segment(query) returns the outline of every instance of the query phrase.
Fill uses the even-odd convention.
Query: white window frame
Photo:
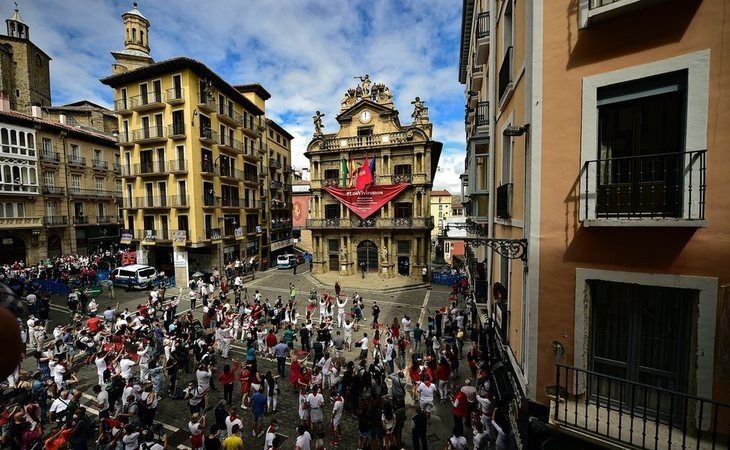
[[[696,364],[690,364],[690,370],[695,366],[695,372],[689,374],[689,380],[695,380],[695,386],[688,392],[699,397],[713,398],[713,382],[718,291],[719,283],[718,278],[667,274],[658,274],[577,268],[576,273],[574,314],[575,320],[573,334],[573,366],[582,369],[588,369],[588,357],[590,324],[589,307],[591,296],[589,281],[597,280],[651,286],[689,289],[698,291],[698,306],[697,323],[692,325],[697,335],[690,337],[695,346],[690,352],[690,358]],[[585,385],[580,385],[576,394],[584,391]],[[706,418],[710,413],[708,409],[704,411]]]
[[[681,70],[687,70],[687,99],[685,139],[685,152],[707,150],[707,138],[709,91],[710,50],[708,49],[675,57],[595,75],[584,78],[582,91],[581,158],[581,170],[588,170],[588,174],[581,174],[589,180],[588,186],[580,185],[579,218],[584,226],[658,226],[703,227],[707,225],[705,220],[688,220],[700,215],[700,203],[697,195],[692,196],[694,202],[688,207],[683,201],[681,217],[677,218],[646,218],[640,217],[598,218],[596,214],[597,175],[595,164],[586,169],[586,162],[598,159],[598,105],[597,93],[599,88],[625,82]],[[691,173],[687,172],[684,177],[700,180],[700,164],[694,164]],[[689,192],[687,182],[684,188],[685,199]]]
[[[582,29],[589,27],[592,23],[608,19],[642,9],[646,8],[652,4],[659,3],[667,0],[617,0],[611,3],[591,9],[590,3],[598,0],[579,0],[579,28]]]

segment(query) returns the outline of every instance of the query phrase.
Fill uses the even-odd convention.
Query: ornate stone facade
[[[313,269],[315,273],[336,271],[343,275],[354,275],[366,270],[387,278],[399,275],[420,279],[422,267],[427,267],[430,260],[430,234],[433,224],[429,204],[430,191],[440,155],[442,143],[432,140],[432,128],[424,103],[419,99],[414,100],[413,124],[402,125],[389,88],[385,84],[374,82],[367,75],[354,77],[361,82],[356,87],[348,89],[340,103],[336,118],[339,130],[330,134],[323,133],[322,112],[314,115],[314,134],[305,154],[310,160],[312,199],[307,228],[312,231]],[[373,213],[363,217],[352,211],[332,194],[334,188],[346,195],[360,195],[377,203],[378,186],[394,185],[407,182],[408,187]],[[358,185],[353,173],[368,177],[368,183]]]

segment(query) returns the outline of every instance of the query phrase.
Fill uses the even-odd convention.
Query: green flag
[[[343,155],[341,159],[340,178],[340,187],[344,188],[348,187],[349,173],[347,160],[346,160]]]

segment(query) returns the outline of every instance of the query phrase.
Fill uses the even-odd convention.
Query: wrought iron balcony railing
[[[434,225],[433,217],[417,218],[409,217],[405,218],[389,218],[374,217],[366,219],[352,218],[348,219],[340,218],[314,219],[307,219],[307,229],[333,229],[337,228],[341,229],[346,228],[350,229],[369,228],[381,228],[385,229],[396,228],[423,229],[432,229]]]
[[[79,156],[75,155],[68,155],[68,162],[70,165],[79,166],[86,166],[86,158],[84,157]]]
[[[551,403],[551,421],[563,427],[631,448],[674,449],[711,449],[730,448],[730,430],[728,419],[730,415],[730,404],[657,387],[562,364],[555,364],[555,385]]]
[[[165,139],[167,134],[165,126],[152,126],[143,128],[132,131],[132,141],[143,141]]]
[[[108,170],[109,166],[107,161],[100,160],[96,159],[92,159],[92,165],[94,169],[103,170]]]
[[[481,38],[489,37],[490,33],[489,22],[489,12],[482,12],[478,14],[476,24],[476,33],[477,39],[483,39]]]
[[[168,136],[172,138],[184,138],[186,135],[186,129],[184,123],[175,123],[168,126]]]
[[[513,47],[509,46],[506,51],[501,65],[499,70],[498,79],[498,99],[501,101],[510,84],[512,83],[512,71]]]
[[[68,216],[46,216],[42,219],[45,226],[53,227],[60,226],[64,226],[68,225]]]
[[[40,151],[40,157],[43,162],[47,162],[60,163],[60,153],[44,149]]]
[[[661,219],[703,220],[705,216],[706,174],[706,150],[601,159],[586,162],[581,176],[582,196],[585,219]]]
[[[172,87],[174,88],[167,89],[165,93],[166,102],[174,104],[183,102],[185,97],[184,92],[184,88],[180,87]]]
[[[43,186],[42,192],[46,195],[65,195],[65,189],[64,187],[52,186]]]

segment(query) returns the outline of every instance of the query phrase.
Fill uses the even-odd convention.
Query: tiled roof
[[[38,125],[42,128],[46,127],[60,131],[65,131],[73,135],[80,136],[83,138],[95,140],[103,145],[115,146],[117,143],[117,139],[110,135],[85,128],[63,124],[49,120],[35,117],[14,111],[0,111],[0,121],[6,120],[14,123],[31,127]]]
[[[445,190],[432,190],[431,192],[431,196],[450,196],[452,195],[449,191]]]

